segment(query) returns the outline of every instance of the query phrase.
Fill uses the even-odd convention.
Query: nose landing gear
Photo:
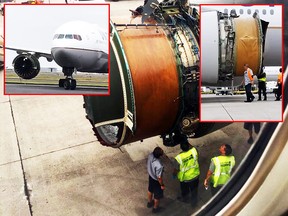
[[[77,84],[75,78],[74,80],[72,75],[74,71],[74,68],[63,68],[62,70],[63,72],[66,77],[65,79],[60,79],[59,82],[59,87],[64,87],[65,90],[75,90]]]
[[[59,82],[59,87],[64,87],[65,90],[75,90],[76,88],[76,81],[75,79],[66,77],[66,79],[60,79]]]

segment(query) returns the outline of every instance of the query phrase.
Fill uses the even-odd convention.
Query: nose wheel
[[[63,72],[66,77],[65,79],[60,79],[59,82],[59,87],[63,87],[66,90],[75,90],[76,88],[76,81],[77,80],[73,79],[72,75],[74,71],[74,68],[65,68],[65,66],[62,70]]]
[[[65,90],[75,90],[76,88],[76,84],[77,86],[76,80],[71,78],[68,78],[64,79],[60,79],[59,82],[59,87],[64,87]]]

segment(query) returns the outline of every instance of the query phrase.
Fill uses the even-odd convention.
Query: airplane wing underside
[[[5,49],[16,51],[17,54],[29,54],[33,55],[38,58],[43,57],[45,57],[49,63],[50,62],[53,60],[52,54],[51,56],[51,53],[45,52],[39,52],[30,50],[20,49],[15,48],[5,47]],[[0,47],[3,48],[1,45]]]

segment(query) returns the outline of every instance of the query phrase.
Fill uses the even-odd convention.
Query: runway
[[[63,88],[61,88],[57,85],[43,85],[23,84],[5,84],[5,94],[18,94],[39,95],[52,95],[50,94],[59,95],[109,95],[108,88],[106,87],[94,87],[80,86],[78,84],[75,90],[66,90]]]
[[[274,102],[275,98],[274,94],[267,94],[267,101],[257,101],[258,95],[254,94],[255,98],[253,102],[249,103],[245,103],[246,97],[245,95],[232,95],[218,96],[214,94],[201,94],[201,121],[282,121],[282,113],[283,115],[282,106],[282,101],[275,101]]]

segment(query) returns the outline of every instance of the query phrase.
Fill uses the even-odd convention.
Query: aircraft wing
[[[5,47],[5,49],[12,50],[17,52],[17,54],[25,54],[29,53],[34,55],[38,58],[43,57],[45,57],[49,63],[50,62],[54,59],[53,58],[52,56],[51,53],[40,52],[28,50],[22,49],[11,48],[9,47]],[[3,46],[0,46],[0,48],[3,48]]]

